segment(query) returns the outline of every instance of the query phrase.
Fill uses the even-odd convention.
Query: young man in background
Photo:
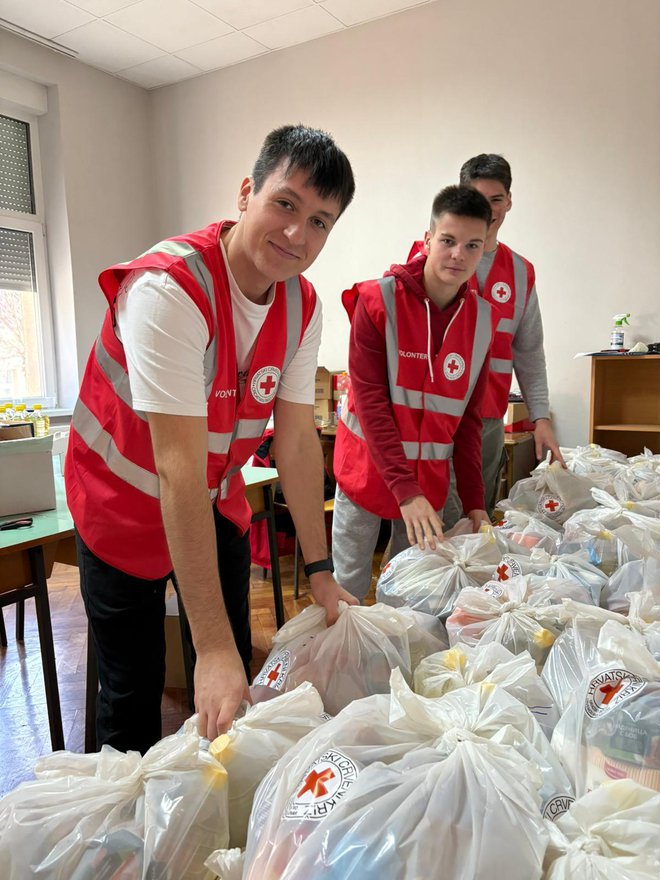
[[[501,155],[481,154],[466,161],[460,170],[460,184],[476,189],[488,200],[492,213],[483,255],[470,282],[473,289],[490,304],[498,316],[491,354],[489,378],[482,406],[483,430],[482,441],[483,475],[487,511],[490,516],[495,505],[504,456],[504,419],[514,370],[534,428],[536,458],[540,460],[548,449],[553,459],[564,463],[550,420],[548,386],[543,341],[543,329],[535,283],[534,265],[498,240],[498,233],[512,204],[510,164]],[[445,528],[451,528],[461,516],[462,510],[454,479],[444,511]]]
[[[422,256],[404,265],[393,265],[384,278],[358,283],[342,295],[351,323],[349,362],[351,388],[337,431],[334,460],[337,483],[332,534],[333,556],[339,581],[360,600],[367,596],[371,583],[372,558],[382,518],[393,520],[391,556],[412,544],[435,546],[435,540],[442,540],[442,511],[449,483],[449,461],[453,452],[460,497],[476,531],[486,517],[481,469],[481,403],[488,376],[488,355],[492,334],[491,308],[466,284],[480,261],[492,216],[487,200],[472,188],[452,186],[445,189],[434,199],[429,229],[425,237]]]

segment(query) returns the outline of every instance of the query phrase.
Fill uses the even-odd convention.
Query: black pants
[[[143,753],[161,738],[161,702],[165,678],[165,593],[167,581],[171,579],[176,583],[173,573],[162,579],[146,580],[131,576],[103,562],[84,543],[76,532],[76,539],[82,595],[91,629],[98,665],[100,689],[97,701],[97,747],[107,744],[121,751],[136,750]],[[250,549],[249,534],[241,536],[233,523],[221,516],[214,507],[219,576],[225,604],[238,650],[250,681],[249,665],[252,655],[249,608]]]

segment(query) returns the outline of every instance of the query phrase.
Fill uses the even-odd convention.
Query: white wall
[[[308,273],[325,303],[325,330],[320,360],[331,369],[346,365],[348,324],[339,301],[340,290],[358,280],[379,275],[391,262],[405,259],[409,243],[424,231],[433,194],[456,179],[463,160],[479,152],[501,152],[512,162],[514,207],[503,229],[502,239],[535,262],[545,327],[552,404],[561,443],[585,442],[588,428],[589,362],[572,360],[574,352],[607,346],[611,315],[622,310],[633,313],[631,339],[660,340],[659,276],[660,242],[660,4],[655,0],[552,0],[474,0],[454,4],[442,1],[154,92],[152,102],[159,235],[171,234],[234,214],[238,182],[249,172],[263,136],[274,126],[299,121],[329,129],[349,155],[357,177],[357,198],[332,235],[324,253]]]
[[[150,95],[144,90],[6,32],[0,30],[0,68],[48,87],[48,110],[39,120],[51,283],[53,294],[59,380],[59,405],[72,407],[91,345],[98,332],[105,310],[105,301],[96,281],[100,270],[115,261],[127,259],[145,249],[156,237],[149,113]]]

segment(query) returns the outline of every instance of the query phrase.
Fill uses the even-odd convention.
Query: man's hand
[[[198,730],[200,735],[212,740],[229,729],[243,699],[251,703],[248,685],[242,661],[234,645],[213,652],[197,654],[194,677],[195,685],[195,709],[199,713]]]
[[[359,605],[359,600],[340,586],[329,571],[311,575],[310,582],[312,594],[317,604],[323,607],[326,611],[326,624],[330,626],[335,623],[339,616],[338,601],[343,601],[350,605]]]
[[[430,503],[424,495],[418,495],[404,501],[400,506],[402,517],[405,524],[408,538],[411,546],[417,544],[423,550],[426,541],[432,550],[436,550],[436,539],[443,541],[442,529],[443,523]]]
[[[482,523],[486,523],[490,524],[490,518],[485,510],[476,509],[470,511],[466,514],[467,518],[471,521],[473,533],[477,533],[479,530]]]
[[[546,448],[551,452],[551,462],[558,461],[566,469],[566,464],[562,456],[549,419],[542,418],[535,421],[534,436],[536,458],[540,461],[544,456]]]

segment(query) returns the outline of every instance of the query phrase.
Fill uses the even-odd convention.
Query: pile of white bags
[[[611,575],[601,594],[601,605],[609,610],[624,614],[628,613],[630,606],[630,594],[637,593],[646,588],[654,592],[660,597],[660,557],[648,557],[643,559],[625,563]]]
[[[211,880],[214,874],[203,867],[209,852],[228,845],[227,772],[208,753],[196,732],[165,737],[142,757],[136,751],[123,754],[105,745],[96,755],[58,752],[38,760],[35,770],[36,780],[23,783],[0,800],[0,877],[4,880],[26,880],[35,876],[53,880],[89,880],[93,878],[129,878],[133,880],[179,880],[184,877]]]
[[[579,601],[590,602],[598,606],[601,592],[608,581],[607,576],[601,571],[590,563],[585,552],[551,556],[543,550],[536,548],[528,555],[505,554],[491,575],[492,581],[505,582],[514,577],[528,575],[538,575],[548,580],[565,581],[583,587],[583,591],[571,591],[571,597]]]
[[[311,682],[320,694],[326,711],[333,715],[353,701],[369,695],[389,692],[390,671],[400,667],[407,681],[411,681],[415,665],[425,656],[448,647],[444,627],[437,619],[408,609],[396,609],[380,603],[369,607],[352,606],[340,602],[340,614],[336,623],[328,628],[325,623],[325,610],[319,606],[310,606],[282,627],[274,637],[272,650],[264,666],[254,681],[254,686],[269,687],[279,691],[291,690],[306,681]]]
[[[437,544],[436,550],[422,549],[416,546],[408,548],[392,558],[383,570],[377,585],[376,600],[394,607],[406,606],[444,620],[452,610],[456,596],[464,587],[481,585],[490,578],[493,565],[497,563],[501,556],[494,536],[490,530],[475,534],[459,535]]]

